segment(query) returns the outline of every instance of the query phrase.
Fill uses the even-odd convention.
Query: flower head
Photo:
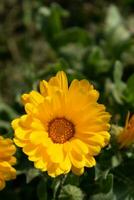
[[[133,114],[130,118],[130,113],[128,113],[126,120],[125,126],[123,130],[121,131],[118,137],[118,141],[120,144],[121,149],[123,147],[127,147],[133,143],[134,143],[134,116]]]
[[[8,139],[4,139],[1,135],[0,138],[0,190],[2,190],[5,186],[5,181],[7,181],[15,178],[16,176],[16,170],[11,166],[16,163],[16,160],[14,156],[12,155],[15,153],[16,149],[14,145],[13,144],[12,140],[7,138]]]
[[[47,171],[50,176],[54,177],[58,175],[67,173],[71,170],[76,174],[81,175],[84,171],[84,167],[91,167],[95,165],[95,161],[94,156],[100,152],[101,148],[108,144],[110,136],[108,132],[110,115],[105,110],[105,106],[97,103],[99,94],[87,80],[73,80],[70,86],[68,88],[68,83],[66,75],[64,72],[58,72],[56,76],[51,78],[47,83],[44,79],[40,84],[40,92],[33,91],[22,96],[22,100],[25,106],[26,114],[19,118],[14,120],[12,123],[15,133],[15,144],[23,148],[24,153],[28,155],[29,160],[33,161],[35,166],[43,171]]]

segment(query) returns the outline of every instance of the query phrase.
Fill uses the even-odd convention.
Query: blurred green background
[[[0,133],[6,137],[13,137],[13,133],[10,124],[11,120],[24,112],[20,99],[20,95],[34,89],[38,89],[38,84],[40,80],[45,79],[47,80],[59,70],[64,70],[68,75],[69,81],[75,78],[81,79],[86,77],[100,92],[100,101],[106,105],[109,112],[113,115],[112,120],[113,124],[123,125],[127,111],[134,112],[134,0],[117,0],[113,1],[107,0],[61,0],[57,1],[49,0],[0,0]],[[46,186],[46,182],[41,185],[37,172],[30,171],[28,175],[27,169],[31,169],[32,163],[28,162],[25,156],[21,152],[17,152],[18,160],[17,168],[20,174],[16,181],[7,184],[7,188],[0,193],[1,200],[10,198],[14,200],[29,199],[40,199],[38,200],[52,199],[52,193],[57,180],[52,184],[52,180],[48,178],[41,180],[42,182],[47,180],[47,184],[50,183],[51,187]],[[68,181],[72,180],[73,184],[80,187],[85,192],[85,196],[64,198],[60,195],[59,199],[89,199],[92,194],[102,192],[102,188],[96,190],[96,183],[93,182],[94,172],[91,172],[92,176],[87,172],[87,177],[86,175],[78,181],[75,176]],[[124,200],[134,199],[134,179],[130,188],[127,181],[117,192],[116,185],[114,190],[117,196],[107,197],[94,196],[90,199],[114,200],[115,199]],[[130,160],[126,162],[131,165],[130,170],[134,168],[134,163]],[[109,168],[112,162],[108,161],[105,168]],[[109,151],[104,156],[104,160],[109,157]],[[110,156],[117,153],[110,150]],[[119,190],[125,190],[121,197]],[[127,180],[133,176],[126,174]],[[31,178],[31,174],[34,174],[36,178]],[[112,172],[116,174],[117,169]],[[46,198],[43,191],[46,191]],[[26,185],[26,176],[28,180]],[[106,163],[102,162],[102,166]]]

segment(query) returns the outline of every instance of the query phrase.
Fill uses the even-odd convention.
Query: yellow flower
[[[8,139],[4,139],[1,135],[0,138],[0,190],[2,190],[5,186],[5,181],[12,180],[10,179],[15,179],[16,177],[16,170],[11,166],[16,163],[16,161],[15,157],[13,157],[14,152],[15,154],[16,149],[14,145],[13,144],[12,140],[7,138]]]
[[[126,118],[126,121],[125,126],[123,130],[124,131],[121,131],[118,137],[118,141],[120,144],[121,149],[123,147],[127,147],[133,143],[134,143],[134,116],[133,114],[131,118],[130,119],[130,114],[129,112]]]
[[[91,167],[95,165],[95,161],[94,156],[100,152],[101,148],[108,144],[110,136],[108,132],[110,115],[105,110],[105,106],[97,103],[99,94],[87,80],[73,80],[69,88],[68,85],[68,81],[65,73],[61,71],[56,76],[51,78],[47,83],[44,79],[40,84],[40,92],[33,91],[28,94],[24,94],[22,97],[23,102],[25,105],[26,114],[12,122],[12,125],[15,131],[15,144],[23,148],[23,152],[28,155],[29,160],[33,161],[35,166],[43,171],[48,171],[48,174],[53,177],[67,173],[71,170],[76,174],[81,175],[84,171],[84,167]]]

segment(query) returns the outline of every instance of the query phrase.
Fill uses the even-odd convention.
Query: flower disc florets
[[[48,129],[48,134],[50,138],[51,138],[54,143],[58,143],[62,144],[64,143],[73,137],[75,133],[75,129],[73,123],[64,118],[57,118],[53,119],[53,120],[49,122]]]

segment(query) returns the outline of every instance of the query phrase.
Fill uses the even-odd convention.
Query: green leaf
[[[62,180],[64,183],[63,179],[67,177],[65,176],[61,176],[63,175],[57,177],[53,180],[52,185],[52,187],[51,185],[53,192],[53,200],[56,200],[57,196],[57,194],[58,194],[62,184]]]
[[[72,173],[69,173],[65,181],[66,186],[68,184],[69,184],[77,186],[79,186],[80,182],[80,177]]]
[[[101,186],[101,190],[103,193],[107,193],[111,191],[113,188],[113,175],[112,174],[108,174],[106,178],[102,180]]]
[[[123,102],[123,92],[125,91],[126,85],[122,80],[123,68],[122,64],[120,63],[122,62],[116,61],[115,65],[114,70],[113,76],[114,80],[112,91],[114,97],[116,101],[120,104],[124,103]]]
[[[122,163],[117,167],[112,169],[112,173],[114,174],[114,192],[116,195],[118,200],[127,199],[125,198],[129,197],[129,199],[134,199],[134,175],[133,171],[134,167],[134,159],[132,158],[124,157],[124,159]]]
[[[39,10],[39,13],[45,17],[49,17],[51,14],[51,10],[47,7],[43,6],[45,7],[41,7]]]
[[[59,197],[60,200],[65,200],[69,199],[70,200],[83,200],[84,199],[84,195],[80,188],[77,187],[69,184],[64,186],[63,187],[61,190]]]
[[[85,59],[84,61],[90,70],[96,74],[104,73],[108,72],[111,66],[110,66],[109,62],[105,57],[105,55],[103,51],[100,47],[96,46],[94,46],[91,50],[86,53],[86,57],[83,59]]]
[[[2,101],[0,101],[0,112],[6,112],[7,113],[9,118],[12,119],[17,117],[18,116],[15,110],[13,109],[8,105]]]
[[[37,187],[37,192],[38,200],[47,200],[47,183],[45,179],[43,178],[39,183]]]
[[[59,60],[55,65],[55,71],[57,72],[61,70],[67,71],[65,70],[67,70],[69,66],[65,59],[63,58],[59,59]]]
[[[121,63],[122,62],[116,61],[114,69],[114,73],[113,74],[114,80],[117,85],[121,82],[122,74],[123,76],[123,67]]]
[[[61,46],[67,45],[69,43],[73,43],[71,42],[78,43],[82,44],[86,46],[90,44],[91,43],[91,39],[89,33],[83,29],[82,29],[78,27],[72,27],[74,28],[69,28],[65,30],[60,32],[60,33],[55,35],[54,40],[54,42],[58,47]]]
[[[119,8],[114,5],[112,5],[108,8],[107,13],[105,25],[105,31],[108,41],[109,45],[114,47],[113,50],[114,51],[116,52],[115,45],[119,51],[121,45],[123,49],[123,44],[125,44],[130,38],[131,34],[128,28],[125,26],[124,21],[120,13]],[[114,52],[113,53],[114,55]]]
[[[109,36],[111,41],[116,44],[122,41],[125,41],[129,39],[131,35],[130,36],[130,31],[126,28],[123,22],[124,22],[119,10],[115,5],[112,5],[108,8],[107,13],[105,27],[105,33]]]
[[[62,25],[61,18],[64,14],[64,9],[61,8],[61,6],[55,3],[53,5],[52,3],[51,10],[51,17],[49,22],[50,22],[52,30],[54,34],[59,33],[62,29]]]
[[[119,25],[121,26],[117,26],[119,27],[115,29],[113,36],[113,40],[115,40],[115,42],[118,42],[116,43],[128,40],[130,37],[131,36],[129,30],[126,29],[124,25]]]
[[[38,28],[43,31],[43,32],[47,38],[48,40],[48,41],[52,42],[53,38],[56,35],[54,34],[60,33],[63,28],[62,27],[62,22],[61,18],[64,17],[68,16],[68,12],[65,10],[59,5],[55,3],[53,3],[50,8],[46,7],[41,7],[38,12],[37,23]]]
[[[98,193],[100,194],[93,195],[90,199],[91,200],[116,200],[116,196],[112,193],[114,192],[111,192],[107,194]]]
[[[120,24],[122,23],[122,18],[118,9],[115,5],[111,5],[108,9],[107,11],[106,22],[106,31],[110,31],[109,32],[115,28]]]
[[[124,95],[126,102],[130,103],[134,108],[134,74],[132,74],[128,80],[127,83],[127,87],[124,93]]]
[[[32,22],[32,5],[30,1],[25,1],[21,2],[23,3],[23,13],[24,11],[23,18],[24,24],[29,28]]]
[[[91,196],[91,200],[116,200],[116,197],[113,192],[113,176],[112,174],[108,174],[107,175],[108,171],[106,173],[102,172],[100,173],[104,174],[100,176],[102,177],[98,177],[100,178],[95,182],[97,183],[98,181],[99,190],[96,192],[98,193]]]
[[[34,178],[40,175],[40,171],[36,169],[32,168],[34,169],[29,169],[26,173],[26,183],[30,183]]]
[[[3,128],[8,130],[10,127],[10,123],[6,121],[2,120],[0,120],[0,128]]]

